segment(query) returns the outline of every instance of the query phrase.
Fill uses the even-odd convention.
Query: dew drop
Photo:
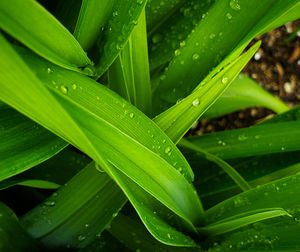
[[[99,164],[95,163],[95,167],[99,172],[104,173],[105,172]]]
[[[55,202],[55,201],[46,201],[45,200],[44,205],[52,207],[53,205],[54,207],[56,203]]]
[[[78,241],[82,241],[86,239],[86,237],[82,235],[80,235],[77,237]]]
[[[179,49],[175,50],[174,54],[176,55],[174,56],[179,56],[181,53]]]
[[[215,38],[216,35],[213,33],[212,32],[209,36],[210,40],[211,39]]]
[[[239,135],[238,138],[239,141],[244,141],[248,139],[248,137],[244,135]]]
[[[192,102],[193,107],[194,106],[195,107],[199,105],[200,103],[199,99],[198,98],[196,99]]]
[[[68,92],[68,88],[66,86],[62,85],[61,86],[60,88],[63,94],[67,94]]]
[[[186,42],[184,40],[180,42],[180,47],[184,47],[186,44]]]
[[[239,2],[239,0],[230,0],[230,4],[229,2],[231,8],[236,11],[239,11],[241,8]]]
[[[77,85],[76,84],[72,84],[72,89],[75,90],[77,89]]]
[[[232,17],[231,13],[227,12],[229,13],[226,13],[226,16],[229,21],[230,19],[231,21]]]
[[[53,70],[51,68],[47,68],[47,73],[49,74],[53,73]]]
[[[165,150],[166,155],[167,154],[171,152],[171,147],[167,147]]]
[[[199,58],[200,57],[198,53],[194,53],[192,57],[193,60],[198,60]]]
[[[228,78],[227,77],[223,77],[222,79],[222,83],[225,84],[228,82]]]
[[[131,113],[129,114],[130,118],[134,118],[135,114],[134,116],[134,113]]]

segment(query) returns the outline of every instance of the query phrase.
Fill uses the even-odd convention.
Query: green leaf
[[[205,113],[204,112],[203,118],[213,118],[227,114],[247,107],[254,106],[263,106],[272,110],[277,113],[281,113],[290,110],[288,106],[280,100],[269,93],[259,86],[256,82],[242,74],[240,74],[235,80],[232,84],[224,93],[216,103]]]
[[[63,185],[85,166],[90,162],[90,159],[83,155],[74,151],[69,148],[66,148],[53,157],[46,161],[34,167],[29,170],[11,178],[0,182],[0,189],[4,189],[10,187],[14,185],[20,185],[40,188],[49,189],[56,189]],[[36,140],[33,136],[32,141]],[[45,134],[49,134],[48,130]]]
[[[146,114],[151,116],[152,105],[150,76],[149,69],[148,57],[147,38],[146,29],[145,12],[143,11],[136,26],[133,31],[126,45],[109,70],[109,84],[110,88],[118,93]]]
[[[155,30],[177,10],[180,6],[184,4],[186,0],[173,0],[165,2],[163,2],[160,0],[152,0],[147,3],[146,7],[147,27],[151,33]]]
[[[228,55],[229,62],[238,56],[245,48],[252,38],[270,29],[283,24],[287,21],[290,21],[299,16],[299,4],[297,0],[291,0],[287,2],[270,0],[262,2],[257,0],[253,1],[235,1],[228,0],[224,1],[219,1],[212,5],[205,16],[190,34],[185,41],[185,46],[179,49],[168,67],[163,79],[156,90],[156,97],[163,93],[170,94],[175,87],[175,91],[172,95],[174,102],[180,98],[190,93],[201,80],[220,62]],[[194,62],[190,60],[195,54],[199,54],[198,60]]]
[[[104,26],[108,19],[111,14],[112,8],[114,4],[114,0],[107,0],[103,1],[93,0],[83,0],[74,33],[75,38],[78,40],[84,50],[86,50],[92,47],[96,41],[98,37],[101,32],[101,28]]]
[[[99,62],[96,66],[98,76],[102,76],[104,72],[106,72],[111,64],[112,64],[128,40],[130,35],[140,16],[145,6],[146,2],[145,0],[139,0],[135,1],[127,0],[122,1],[115,1],[113,9],[113,13],[116,13],[109,20],[102,39],[99,43],[99,49],[100,57]]]
[[[187,140],[211,153],[216,155],[224,159],[229,159],[241,157],[247,157],[266,154],[300,150],[299,140],[300,136],[298,128],[299,126],[299,121],[292,121],[290,122],[285,122],[273,124],[259,125],[250,128],[231,130],[187,138]]]
[[[21,252],[24,251],[39,251],[35,242],[21,226],[18,221],[16,216],[7,206],[0,202],[0,242],[0,250],[3,251]]]
[[[17,56],[7,44],[2,40],[5,50],[1,55],[9,54],[6,66],[22,73],[23,81],[27,83],[26,90],[31,95],[25,96],[19,82],[6,81],[12,78],[7,67],[1,68],[6,74],[2,74],[2,86],[5,92],[1,92],[1,98],[25,113],[51,128],[55,133],[65,138],[95,159],[119,183],[125,184],[120,174],[126,174],[125,178],[129,178],[132,185],[137,185],[153,196],[189,223],[199,223],[203,211],[199,200],[192,186],[174,166],[182,169],[182,173],[191,180],[190,168],[181,154],[168,137],[149,119],[136,109],[124,101],[119,97],[101,85],[82,75],[52,66],[53,71],[50,75],[45,70],[49,63],[33,58],[27,52],[26,60],[46,86],[35,84],[40,83],[27,67]],[[46,117],[35,108],[30,106],[28,98],[32,96],[32,92],[39,98],[36,102],[48,112]],[[58,83],[62,85],[59,90],[55,87]],[[121,188],[128,193],[128,187]],[[101,106],[98,106],[99,101],[101,95]],[[119,120],[121,116],[123,120],[121,125]],[[170,238],[168,242],[175,242]],[[22,66],[22,70],[17,69]]]
[[[282,179],[274,183],[267,184],[260,187],[234,197],[219,204],[207,211],[207,218],[209,222],[213,222],[232,216],[241,212],[251,211],[264,207],[271,208],[278,207],[286,209],[294,218],[281,217],[276,219],[254,224],[236,232],[232,232],[224,236],[208,240],[206,245],[214,243],[221,244],[216,247],[216,250],[222,250],[229,247],[233,249],[246,250],[250,250],[251,249],[255,251],[263,249],[268,249],[288,251],[293,251],[300,247],[299,240],[296,238],[299,233],[299,210],[300,202],[297,196],[299,189],[299,175],[295,175],[290,177]]]
[[[198,251],[201,249],[195,248],[184,248],[167,246],[159,242],[152,237],[147,231],[144,226],[140,223],[129,217],[123,214],[119,214],[112,222],[108,231],[111,234],[116,238],[123,243],[133,251],[139,250],[142,251]]]
[[[67,143],[57,137],[45,129],[34,122],[28,119],[13,109],[3,104],[0,108],[0,137],[1,141],[0,152],[0,181],[6,179],[23,172],[41,163],[55,155],[67,146]]]
[[[149,40],[149,60],[151,72],[169,62],[174,56],[175,50],[185,46],[187,37],[197,24],[201,21],[202,17],[205,17],[206,13],[215,1],[208,1],[190,0],[188,1],[184,1],[184,4],[178,9],[176,8],[172,9],[176,12],[168,13],[172,16],[164,15],[163,23],[158,26],[150,27],[150,31],[148,32]],[[157,10],[157,15],[161,15],[156,4],[151,13],[150,11],[146,14],[150,21],[153,16],[155,20],[155,13],[152,13]],[[151,2],[146,7],[150,8]]]
[[[85,53],[76,40],[68,31],[65,27],[60,24],[54,17],[37,2],[33,0],[24,1],[22,0],[13,0],[11,1],[5,0],[0,2],[0,28],[2,29],[15,38],[43,57],[52,62],[66,68],[78,71],[77,67],[83,67],[92,63],[88,58]]]
[[[293,217],[284,210],[279,208],[271,208],[269,209],[260,209],[236,215],[228,218],[222,219],[222,220],[198,229],[200,233],[202,233],[208,235],[212,235],[214,236],[229,232],[250,224],[272,218],[283,216],[286,216]]]
[[[213,162],[223,169],[224,172],[228,174],[237,185],[244,191],[251,189],[251,187],[247,182],[236,170],[223,160],[211,154],[195,145],[184,139],[182,139],[180,143],[181,145],[189,148],[194,150],[208,160]]]
[[[222,94],[229,86],[257,50],[260,44],[259,42],[258,42],[244,54],[238,58],[223,70],[217,74],[210,80],[201,82],[197,88],[188,96],[178,103],[156,117],[154,121],[159,124],[161,128],[167,133],[169,137],[175,140],[176,144],[190,128],[199,118]]]
[[[101,233],[106,228],[108,224],[116,215],[118,211],[127,200],[115,183],[104,173],[99,173],[95,168],[95,163],[93,162],[88,165],[68,182],[68,183],[55,193],[43,203],[26,214],[22,219],[22,224],[33,237],[38,239],[45,245],[53,249],[62,248],[67,246],[67,244],[73,248],[80,248],[85,246],[96,238],[95,234]]]

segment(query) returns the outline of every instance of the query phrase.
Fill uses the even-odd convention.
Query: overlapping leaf
[[[220,98],[203,116],[203,118],[213,118],[227,114],[247,107],[254,106],[263,106],[272,110],[277,113],[282,113],[290,108],[280,100],[269,93],[259,86],[256,82],[242,74],[240,74],[228,89],[224,93]]]
[[[161,201],[187,221],[199,222],[201,214],[201,207],[192,187],[184,178],[168,161],[173,164],[173,158],[178,161],[179,166],[187,177],[191,178],[189,167],[186,162],[169,139],[161,133],[158,127],[148,119],[142,116],[140,112],[127,104],[114,94],[85,77],[73,72],[69,72],[64,77],[65,82],[61,85],[59,91],[56,87],[61,80],[59,68],[51,67],[54,73],[48,74],[46,70],[48,63],[36,62],[32,60],[30,64],[36,72],[37,76],[42,77],[49,91],[43,86],[33,84],[40,82],[27,70],[22,76],[29,83],[25,89],[36,93],[38,98],[43,98],[42,102],[36,101],[42,106],[48,107],[47,103],[52,102],[52,107],[48,108],[49,114],[57,119],[55,125],[28,104],[26,96],[17,95],[23,88],[17,90],[6,85],[4,80],[10,79],[11,75],[7,74],[1,79],[6,91],[0,96],[12,105],[50,127],[54,132],[67,139],[73,144],[93,157],[107,169],[109,163],[118,169],[107,170],[118,182],[123,181],[118,174],[123,172],[144,189]],[[17,56],[12,51],[4,41],[2,41],[10,55],[10,69],[15,68],[14,60],[24,67],[22,71],[27,68]],[[135,123],[145,125],[140,131],[135,127],[129,127],[125,124],[111,123],[118,120],[122,110],[124,121],[128,124]],[[144,135],[138,140],[146,142],[144,144],[139,143],[128,135],[136,137],[138,133]],[[79,104],[83,102],[86,96],[85,106],[90,112],[86,113]],[[146,164],[151,171],[151,175],[143,169],[138,172],[137,171]],[[89,101],[96,101],[101,99],[101,106],[96,107]],[[162,146],[152,149],[154,139],[159,142]],[[95,132],[106,132],[105,139]],[[65,124],[72,125],[72,131],[66,128]],[[60,112],[63,116],[59,122],[57,118]],[[150,131],[145,137],[144,130]],[[113,107],[117,113],[114,118]],[[111,108],[105,110],[105,104]],[[178,196],[184,192],[184,198]],[[80,115],[79,111],[83,112],[85,116]],[[54,103],[57,111],[53,111]],[[168,196],[167,191],[173,192]],[[121,152],[126,149],[126,154]],[[160,153],[161,157],[154,153]],[[97,98],[98,94],[103,96]],[[24,105],[20,107],[22,101]],[[110,102],[106,103],[107,98]],[[16,86],[19,84],[14,82]],[[101,155],[96,151],[100,151]],[[122,189],[126,191],[126,187]]]
[[[0,152],[0,181],[16,175],[29,169],[48,159],[59,152],[67,146],[66,142],[58,138],[48,131],[6,105],[0,106],[0,137],[1,141]]]
[[[11,1],[3,0],[0,4],[0,28],[2,29],[40,55],[50,61],[66,68],[78,71],[77,67],[82,67],[93,63],[87,58],[86,54],[74,37],[70,34],[66,28],[62,25],[46,10],[38,3],[33,0],[24,1],[20,0],[15,0]]]

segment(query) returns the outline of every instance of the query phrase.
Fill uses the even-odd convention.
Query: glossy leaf
[[[165,78],[162,79],[156,92],[156,97],[162,93],[170,93],[175,87],[175,91],[172,95],[174,103],[181,97],[185,96],[192,91],[199,82],[220,62],[229,54],[229,62],[238,56],[245,48],[252,38],[270,29],[283,24],[289,20],[294,20],[299,14],[299,4],[297,0],[292,0],[285,4],[285,1],[276,1],[272,0],[262,2],[258,1],[235,1],[227,0],[212,5],[205,16],[190,35],[185,41],[185,46],[179,49],[168,67],[168,69],[165,73]],[[199,54],[199,60],[195,62],[190,60],[195,54]],[[221,24],[223,25],[216,25],[216,20]],[[197,43],[198,47],[194,48]]]
[[[94,161],[81,171],[64,186],[50,197],[45,202],[28,213],[22,219],[22,224],[33,237],[38,239],[48,247],[55,248],[59,248],[66,247],[68,243],[69,246],[77,248],[83,247],[96,238],[95,234],[101,233],[111,220],[115,217],[115,213],[127,200],[115,183],[104,173],[100,173],[96,170]],[[83,214],[87,217],[82,218]],[[92,222],[87,222],[87,219]]]
[[[254,106],[262,106],[270,109],[277,113],[282,113],[290,109],[289,107],[280,100],[267,92],[262,88],[254,81],[250,78],[242,74],[240,74],[220,98],[209,110],[205,112],[202,118],[213,118],[227,114],[247,107]]]
[[[273,124],[262,125],[258,125],[254,127],[207,134],[200,136],[188,138],[187,140],[211,153],[215,154],[224,159],[228,159],[242,157],[246,157],[266,154],[300,150],[299,139],[300,135],[298,129],[299,125],[300,125],[298,121],[292,122],[285,122]]]
[[[79,67],[83,67],[92,63],[88,58],[85,53],[76,40],[68,31],[64,26],[59,23],[54,17],[37,2],[33,0],[24,1],[20,0],[12,0],[14,1],[3,0],[0,4],[0,27],[9,34],[43,57],[52,62],[66,68],[75,70]],[[52,40],[54,36],[56,40]]]
[[[282,179],[274,183],[267,184],[260,187],[234,197],[219,204],[207,211],[207,215],[208,221],[216,221],[244,211],[250,211],[260,207],[280,207],[288,210],[289,214],[293,215],[293,218],[287,217],[281,217],[266,222],[258,223],[240,230],[231,233],[224,237],[220,237],[217,239],[213,239],[208,242],[209,243],[217,242],[218,245],[216,249],[221,250],[229,246],[233,249],[243,250],[248,249],[257,250],[262,249],[287,250],[294,250],[299,248],[299,240],[295,238],[299,231],[299,224],[298,220],[299,216],[299,202],[298,197],[294,197],[299,189],[299,175],[295,175],[290,177]]]
[[[99,62],[96,66],[98,76],[104,75],[102,74],[107,71],[109,67],[117,57],[121,50],[124,46],[128,40],[130,35],[140,16],[145,6],[146,2],[145,0],[139,0],[135,1],[127,0],[122,1],[116,1],[113,10],[114,15],[109,19],[108,24],[104,32],[104,35],[99,43],[99,49],[100,57]]]
[[[0,106],[0,137],[1,141],[0,152],[0,181],[9,178],[25,171],[41,163],[55,155],[67,146],[67,143],[34,122],[28,119],[8,106]]]
[[[182,137],[199,118],[216,100],[229,86],[235,78],[257,50],[260,44],[258,41],[254,46],[219,73],[207,83],[204,80],[195,90],[195,91],[172,107],[159,115],[154,119],[160,126],[172,139],[176,139],[176,144]]]
[[[183,164],[182,171],[188,176],[189,167],[176,147],[172,148],[172,142],[161,132],[157,126],[135,109],[105,88],[95,83],[91,80],[74,72],[65,72],[65,80],[69,80],[58,91],[52,81],[55,75],[59,76],[59,68],[52,67],[54,73],[48,74],[42,62],[33,60],[29,63],[39,76],[51,91],[44,90],[44,86],[31,84],[33,78],[35,83],[40,83],[30,73],[28,69],[6,45],[6,52],[22,66],[22,71],[27,71],[24,77],[29,82],[25,89],[38,93],[42,99],[40,106],[48,106],[44,103],[51,101],[51,109],[56,105],[56,112],[52,111],[50,113],[57,118],[59,112],[65,113],[61,106],[68,110],[68,114],[55,126],[48,118],[38,117],[62,137],[66,137],[77,146],[88,153],[97,160],[110,175],[114,175],[114,179],[123,182],[118,173],[123,172],[139,185],[184,219],[196,223],[200,222],[202,209],[199,201],[192,187],[184,177],[166,161],[174,159]],[[36,119],[37,113],[35,109],[26,107],[28,102],[24,96],[19,100],[14,100],[13,93],[21,91],[9,87],[10,92],[0,95],[19,109],[24,110]],[[157,142],[160,138],[163,145],[156,150],[151,151],[128,135],[136,136],[139,132],[135,127],[127,127],[125,122],[134,124],[138,118],[139,123],[145,125],[140,132],[144,136],[138,141],[145,141],[145,145],[150,145],[152,150],[153,137],[151,131]],[[96,106],[89,101],[97,101],[97,94],[101,95],[101,106]],[[118,112],[116,117],[112,114],[111,99],[115,100],[114,107]],[[118,121],[116,126],[125,128],[126,135],[120,129],[111,126],[114,120]],[[151,169],[151,175],[142,170],[137,171],[147,163],[147,169]],[[119,123],[118,118],[121,113],[125,114],[122,127]],[[90,112],[86,113],[78,105],[83,103]],[[105,140],[99,135],[95,135],[96,132],[106,132]],[[105,101],[109,97],[109,110],[105,110]],[[116,155],[115,149],[122,150],[126,150],[126,154],[121,152]],[[64,124],[71,125],[72,131],[67,130]],[[78,92],[72,91],[74,82]],[[10,69],[17,66],[11,61]],[[22,100],[26,106],[18,107]],[[150,133],[145,135],[143,131],[149,129]],[[112,145],[116,144],[113,151],[109,151]],[[143,153],[142,161],[137,153]],[[109,165],[113,165],[118,170],[113,170]],[[161,153],[161,158],[153,152]],[[63,80],[58,78],[55,83]],[[81,116],[80,110],[86,115]],[[179,200],[180,194],[185,195]],[[90,131],[86,129],[96,127]],[[101,157],[97,151],[101,150]],[[30,59],[28,54],[26,60]],[[8,79],[10,75],[5,75]],[[172,187],[173,182],[176,187]],[[126,191],[126,187],[121,188]],[[131,167],[135,167],[132,171]]]
[[[18,175],[0,182],[0,189],[4,189],[16,185],[20,185],[48,189],[56,189],[63,185],[85,166],[90,162],[90,159],[83,155],[74,151],[69,148],[65,148],[65,149],[50,159]],[[31,140],[34,141],[36,137],[32,137]],[[46,133],[49,134],[49,132]]]
[[[75,38],[79,41],[84,50],[91,48],[96,41],[98,37],[101,32],[101,28],[104,26],[108,19],[111,14],[112,8],[114,4],[114,0],[107,0],[103,1],[93,0],[83,0],[74,33]]]
[[[143,11],[136,26],[133,30],[132,34],[124,48],[109,70],[109,84],[110,88],[118,93],[146,114],[151,115],[152,106],[150,77],[148,59],[148,55],[147,38],[146,27],[145,12]]]

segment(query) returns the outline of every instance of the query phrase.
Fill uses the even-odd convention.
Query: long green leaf
[[[136,26],[133,30],[132,34],[124,49],[122,51],[109,70],[109,82],[110,88],[118,93],[133,104],[147,115],[151,115],[152,105],[150,75],[149,71],[146,27],[145,12],[143,11]]]
[[[0,137],[1,141],[0,152],[0,181],[21,173],[41,163],[55,155],[67,146],[68,144],[34,122],[28,119],[8,106],[0,106]]]
[[[205,245],[210,247],[212,243],[216,243],[215,250],[223,250],[226,248],[241,250],[251,250],[256,251],[264,249],[283,251],[296,251],[300,246],[298,238],[300,228],[299,221],[299,212],[300,202],[297,196],[299,189],[299,175],[295,175],[290,177],[282,179],[274,183],[270,183],[234,197],[219,204],[207,211],[207,218],[209,222],[217,221],[226,218],[244,211],[251,211],[260,208],[269,208],[278,207],[286,209],[294,218],[282,217],[260,223],[255,224],[220,237],[207,240]]]
[[[22,0],[11,0],[13,1],[3,0],[0,4],[0,28],[2,29],[40,55],[54,63],[66,68],[78,71],[76,67],[83,67],[92,63],[88,58],[85,53],[76,40],[68,31],[65,27],[60,24],[54,17],[37,2],[33,0],[24,1]]]
[[[208,81],[209,82],[203,81],[195,90],[195,91],[172,107],[166,111],[157,116],[154,120],[172,139],[175,139],[176,144],[189,129],[199,118],[216,100],[228,87],[257,50],[260,44],[259,42],[238,58],[231,64],[222,71],[217,74],[214,78]]]
[[[258,85],[256,82],[242,74],[240,74],[235,80],[232,84],[224,93],[220,98],[203,116],[203,118],[212,118],[216,117],[242,109],[247,107],[254,106],[263,106],[272,110],[277,113],[281,113],[289,110],[289,107],[279,99],[273,96]]]
[[[156,91],[157,96],[163,93],[170,93],[175,87],[175,92],[172,94],[174,102],[183,96],[186,96],[212,69],[228,55],[230,55],[229,62],[238,56],[245,48],[252,38],[260,34],[294,19],[299,17],[299,3],[297,0],[283,1],[273,1],[273,0],[261,2],[257,0],[253,1],[235,1],[228,0],[224,1],[219,1],[212,5],[208,12],[190,35],[185,41],[185,46],[176,51],[176,55],[168,67],[164,78],[160,82],[158,89]],[[199,60],[193,63],[189,60],[197,53]],[[223,25],[216,25],[216,19],[218,23]],[[215,52],[218,52],[216,56]]]
[[[20,225],[16,216],[6,205],[1,202],[0,203],[0,242],[0,251],[14,251],[18,252],[25,251],[39,251],[36,243]]]
[[[97,39],[97,38],[101,32],[101,28],[106,24],[108,18],[111,14],[112,8],[114,4],[114,0],[107,0],[103,1],[93,0],[83,0],[81,7],[80,12],[74,33],[75,38],[79,41],[84,50],[91,48]]]
[[[31,112],[33,117],[39,116],[39,119],[48,124],[59,135],[70,139],[77,146],[88,153],[103,165],[110,174],[114,173],[114,178],[122,182],[119,174],[123,172],[140,186],[165,204],[188,222],[192,220],[195,224],[199,222],[202,210],[200,203],[196,196],[192,187],[186,180],[168,161],[173,164],[174,160],[178,161],[178,166],[188,178],[190,178],[189,167],[186,162],[171,141],[161,132],[157,126],[135,109],[105,88],[87,78],[76,73],[60,69],[65,74],[64,83],[58,91],[55,85],[62,81],[59,69],[53,66],[53,73],[49,74],[43,69],[49,64],[33,60],[29,63],[47,86],[53,96],[49,96],[43,86],[31,84],[33,78],[35,83],[39,83],[37,79],[29,74],[25,75],[28,81],[27,90],[32,86],[31,91],[39,93],[44,102],[51,100],[52,107],[59,101],[72,117],[71,121],[66,115],[65,121],[59,121],[56,126],[52,124],[56,119],[57,112],[49,112],[54,118],[48,123],[49,118],[44,118],[36,113],[35,109],[27,107],[27,112]],[[23,96],[16,101],[12,96],[6,92],[1,97],[6,97],[6,101],[12,103],[24,112],[28,103]],[[76,123],[72,132],[68,131],[65,124],[69,125],[74,122],[79,123],[80,131]],[[101,95],[101,106],[96,106],[89,101],[97,101],[97,95]],[[145,141],[142,145],[128,135],[136,137],[138,133],[143,135],[138,141]],[[17,57],[6,44],[6,51],[16,59]],[[105,140],[95,132],[107,132]],[[137,123],[145,126],[141,128],[132,127],[128,125]],[[161,143],[161,148],[151,148],[157,141]],[[86,113],[81,106],[82,101],[90,112]],[[18,66],[22,65],[23,72],[27,67],[18,59]],[[119,124],[118,117],[123,114],[123,125]],[[20,100],[24,102],[26,106],[19,107]],[[11,61],[10,69],[17,66]],[[115,106],[111,107],[111,100],[115,101]],[[149,171],[143,170],[146,163]],[[96,150],[102,150],[100,157]],[[14,93],[16,89],[8,88]],[[144,130],[151,132],[145,135]],[[105,104],[111,108],[106,110]],[[85,115],[81,115],[78,111],[82,111]],[[57,78],[53,85],[55,74]],[[113,165],[118,170],[112,170]],[[144,167],[140,172],[136,172],[142,167]],[[121,152],[126,149],[126,154]],[[176,183],[176,188],[171,185]],[[6,84],[2,82],[8,91]],[[161,157],[154,153],[160,153]],[[9,74],[5,77],[11,78]],[[58,110],[61,106],[56,106]],[[121,188],[126,191],[126,187]],[[45,103],[43,106],[48,107]]]
[[[298,128],[300,124],[299,121],[292,121],[290,122],[285,122],[273,124],[259,125],[250,128],[240,129],[214,133],[195,137],[187,138],[187,140],[211,153],[215,154],[224,159],[228,159],[242,157],[246,157],[266,154],[300,150],[299,140],[300,136]]]
[[[48,247],[55,248],[62,248],[68,245],[77,248],[83,247],[96,238],[95,234],[101,233],[108,224],[116,215],[117,211],[127,200],[115,183],[104,173],[100,173],[96,170],[94,161],[87,166],[58,191],[55,193],[42,204],[31,211],[22,218],[22,224],[33,237],[38,239]],[[80,218],[86,214],[92,223],[85,222],[87,218]],[[94,235],[88,235],[89,233]]]
[[[85,166],[90,162],[90,159],[83,155],[74,151],[69,148],[65,148],[65,149],[53,157],[46,161],[18,175],[0,182],[0,189],[4,189],[16,185],[20,185],[40,188],[49,189],[56,189],[63,185]],[[30,141],[34,141],[36,138],[32,136]],[[50,134],[47,131],[43,134]],[[23,146],[26,148],[27,144]]]
[[[145,0],[139,0],[135,1],[127,0],[117,1],[116,0],[113,10],[114,15],[109,19],[107,28],[105,29],[103,38],[99,44],[100,57],[99,62],[96,66],[98,76],[104,75],[102,74],[107,71],[109,67],[114,61],[128,40],[130,35],[138,20],[145,6],[146,2]]]

